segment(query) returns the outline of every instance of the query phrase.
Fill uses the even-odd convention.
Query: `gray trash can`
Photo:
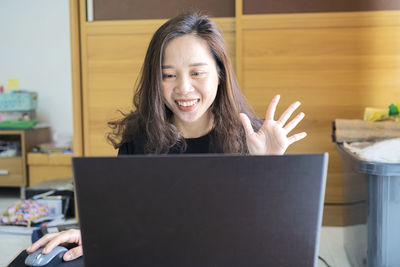
[[[400,164],[373,162],[361,160],[341,145],[337,145],[336,148],[342,159],[343,164],[343,190],[344,198],[353,201],[355,208],[344,230],[344,244],[346,253],[352,266],[385,267],[400,267]]]

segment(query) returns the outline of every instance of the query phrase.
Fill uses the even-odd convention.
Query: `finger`
[[[287,133],[288,133],[294,129],[300,122],[305,116],[306,115],[302,112],[300,113],[283,128]]]
[[[280,98],[280,95],[276,95],[272,100],[268,107],[266,114],[266,120],[274,120],[274,116],[276,109],[278,103]]]
[[[31,253],[35,251],[41,247],[45,245],[52,239],[57,235],[59,234],[57,233],[53,233],[51,234],[47,234],[38,240],[25,250],[29,253]]]
[[[250,120],[246,114],[242,113],[240,113],[240,118],[246,134],[248,136],[254,133],[254,130],[251,124]]]
[[[73,260],[83,255],[83,248],[82,246],[78,246],[72,249],[71,249],[65,253],[63,257],[64,261],[68,261]]]
[[[57,246],[63,243],[68,243],[75,242],[76,240],[76,238],[72,231],[67,231],[65,232],[64,232],[55,237],[50,241],[48,243],[43,250],[43,254],[47,254],[48,253]]]
[[[283,126],[287,121],[293,113],[300,105],[301,103],[298,101],[296,101],[287,108],[281,116],[278,121],[279,124]]]
[[[305,132],[301,132],[303,133],[299,133],[292,136],[288,138],[289,145],[306,137],[307,135],[307,133]]]

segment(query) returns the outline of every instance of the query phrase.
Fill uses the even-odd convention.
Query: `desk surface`
[[[25,262],[24,264],[26,256],[28,255],[26,251],[24,250],[7,266],[10,267],[26,267]],[[81,257],[77,259],[69,262],[64,262],[57,266],[64,267],[84,267],[83,258]],[[46,266],[50,267],[49,265]]]

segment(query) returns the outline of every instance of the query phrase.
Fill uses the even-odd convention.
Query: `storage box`
[[[344,245],[346,253],[352,266],[362,266],[375,267],[379,266],[392,267],[398,267],[400,262],[400,254],[398,250],[400,246],[400,164],[373,162],[361,160],[338,144],[337,149],[343,161],[343,177],[347,184],[349,180],[353,179],[353,186],[343,190],[346,198],[352,198],[359,205],[360,209],[359,213],[364,215],[362,219],[358,218],[353,225],[346,226],[344,230]]]
[[[38,94],[34,92],[26,92],[12,91],[14,92],[0,94],[0,111],[26,111],[33,110],[37,108],[37,104]]]

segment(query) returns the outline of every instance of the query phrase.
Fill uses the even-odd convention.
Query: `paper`
[[[363,159],[370,161],[374,161],[388,163],[400,163],[400,138],[396,138],[394,139],[390,139],[378,142],[372,145],[362,149],[359,153],[359,156]]]
[[[7,90],[8,91],[14,90],[18,90],[20,89],[19,86],[19,80],[18,78],[14,78],[12,79],[8,79]]]

